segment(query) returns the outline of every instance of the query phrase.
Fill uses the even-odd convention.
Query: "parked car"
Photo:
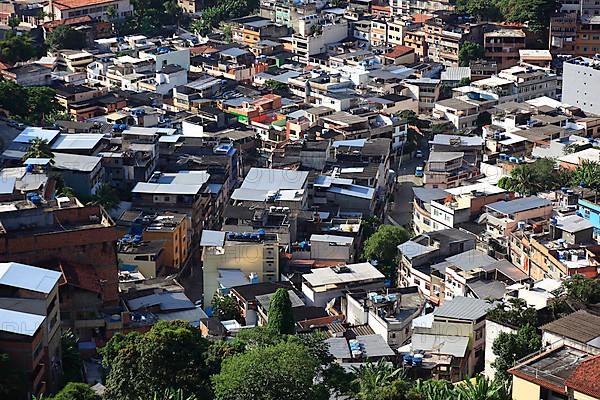
[[[422,166],[417,166],[415,170],[415,176],[418,177],[423,177],[424,173],[424,167]]]
[[[423,158],[423,152],[421,150],[417,150],[415,154],[415,157],[419,159],[422,158]]]

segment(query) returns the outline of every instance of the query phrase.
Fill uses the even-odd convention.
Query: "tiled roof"
[[[547,331],[582,343],[586,343],[600,336],[600,316],[594,315],[584,310],[580,310],[576,312],[547,324],[541,327],[542,331]]]
[[[60,10],[65,10],[83,7],[87,6],[91,6],[103,4],[110,3],[114,2],[116,0],[54,0],[53,5]]]
[[[596,398],[600,398],[600,354],[585,360],[578,365],[573,373],[569,376],[565,382],[566,386],[577,391]]]

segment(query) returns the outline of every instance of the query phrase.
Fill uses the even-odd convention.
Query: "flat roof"
[[[200,242],[200,246],[213,247],[220,247],[224,245],[226,232],[220,231],[208,230],[203,230]]]
[[[458,296],[453,299],[445,301],[443,305],[434,311],[434,317],[451,318],[455,319],[472,320],[472,321],[477,320],[485,316],[488,310],[496,306],[486,301],[487,300]]]
[[[158,176],[153,176],[150,182],[138,182],[131,192],[138,193],[185,194],[197,194],[208,181],[210,177],[209,173],[205,171],[181,171],[176,173],[162,173]]]
[[[99,157],[55,152],[53,160],[53,168],[57,169],[75,171],[85,172],[89,172],[93,171],[102,159]]]
[[[363,281],[380,279],[383,280],[385,276],[371,264],[367,262],[362,263],[348,264],[343,268],[342,272],[336,272],[336,267],[321,268],[312,270],[311,273],[305,274],[303,275],[303,279],[309,283],[313,287],[317,286],[334,285]]]
[[[557,222],[556,227],[564,231],[571,233],[579,232],[584,230],[591,229],[595,226],[589,222],[590,221],[577,215],[570,215],[563,217],[557,217]]]
[[[53,143],[51,147],[54,150],[90,150],[94,149],[103,138],[105,136],[102,134],[60,134]]]
[[[478,146],[478,147],[483,145],[483,138],[474,136],[449,135],[445,134],[436,134],[432,140],[428,142],[431,144],[450,145],[454,145],[453,141],[454,142],[458,141],[460,143],[456,143],[456,145],[465,146]]]
[[[588,312],[584,310],[580,310],[542,326],[542,331],[547,331],[583,343],[591,342],[600,336],[600,316]]]
[[[10,310],[0,308],[0,327],[0,331],[16,334],[29,336],[33,336],[37,331],[45,319],[46,316],[34,314]],[[8,323],[5,321],[11,321]]]
[[[329,352],[335,359],[348,359],[352,358],[348,343],[346,339],[342,337],[331,337],[325,340],[326,345],[327,344]]]
[[[252,167],[244,179],[241,188],[245,189],[262,190],[298,189],[302,189],[306,183],[309,173],[310,172],[304,171],[287,170],[277,169],[260,168]]]
[[[465,336],[456,336],[434,335],[429,334],[413,333],[411,340],[411,347],[413,351],[420,350],[437,354],[451,355],[460,358],[464,357],[467,351],[469,343],[469,337]]]
[[[509,201],[503,200],[487,205],[488,208],[494,211],[504,214],[512,214],[520,212],[537,208],[545,207],[551,205],[551,202],[545,199],[534,196],[515,199]]]
[[[360,355],[367,358],[372,357],[378,357],[395,356],[396,354],[387,343],[381,335],[377,334],[368,335],[356,336],[356,340],[359,342],[361,351],[364,354]]]
[[[464,152],[444,152],[432,151],[431,153],[430,151],[428,162],[446,162],[460,158],[464,156]]]
[[[334,235],[320,234],[313,234],[309,237],[311,242],[325,242],[334,243],[338,245],[351,245],[355,240],[351,237]]]
[[[62,275],[60,272],[50,270],[13,262],[7,263],[0,263],[0,285],[4,285],[47,294],[53,289]]]
[[[427,246],[426,246],[411,240],[410,240],[397,246],[397,249],[401,252],[403,256],[410,260],[415,257],[429,253],[436,248]]]
[[[414,197],[426,203],[428,203],[434,200],[440,200],[446,198],[451,192],[437,188],[412,187]]]
[[[46,140],[50,143],[60,134],[60,130],[50,130],[37,127],[26,127],[13,141],[17,143],[28,143],[37,138],[41,139]]]

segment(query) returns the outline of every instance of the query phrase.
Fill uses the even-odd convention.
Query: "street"
[[[418,159],[414,157],[407,160],[402,161],[399,166],[396,164],[393,169],[397,172],[396,184],[394,192],[393,201],[388,206],[385,223],[404,226],[409,225],[412,219],[412,214],[413,186],[422,186],[422,177],[415,177],[415,168],[420,165],[424,165],[424,162],[427,160],[429,151],[427,143],[419,145],[419,150],[423,152],[423,157]]]

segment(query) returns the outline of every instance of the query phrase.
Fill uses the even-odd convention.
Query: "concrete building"
[[[63,20],[69,18],[84,16],[89,16],[94,19],[99,20],[108,20],[108,11],[111,7],[115,9],[119,18],[125,18],[132,15],[133,11],[133,7],[129,0],[53,0],[44,5],[44,11],[48,17],[47,20]]]
[[[343,295],[343,292],[353,287],[360,287],[365,290],[369,291],[376,290],[383,288],[384,280],[385,276],[375,268],[372,264],[365,262],[366,263],[350,264],[323,268],[313,269],[310,273],[302,275],[302,291],[306,297],[309,304],[322,307],[332,300]]]
[[[217,291],[226,292],[229,288],[242,284],[260,282],[275,282],[279,280],[279,240],[277,235],[260,232],[256,233],[239,233],[204,230],[200,244],[203,249],[202,257],[203,265],[203,282],[204,304],[211,304],[212,299]]]
[[[562,101],[568,104],[578,107],[584,111],[595,114],[600,115],[600,102],[598,99],[598,89],[595,84],[600,80],[600,59],[581,57],[577,57],[567,61],[563,65],[563,82]]]
[[[505,69],[518,64],[520,55],[519,51],[526,48],[526,35],[521,29],[500,29],[484,33],[484,42],[485,58],[494,61],[497,65],[499,69]]]
[[[27,393],[11,394],[18,398],[24,398],[33,395],[37,396],[57,390],[62,376],[62,357],[60,336],[60,312],[58,294],[58,286],[62,273],[15,262],[0,263],[0,352],[7,354],[11,365],[25,373]]]

